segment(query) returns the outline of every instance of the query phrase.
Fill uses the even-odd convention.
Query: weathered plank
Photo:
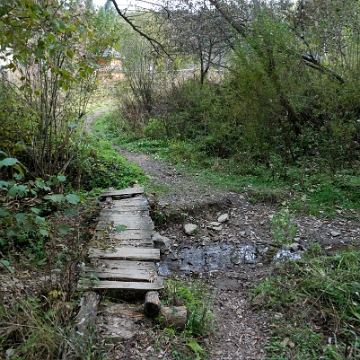
[[[114,289],[115,290],[141,290],[145,291],[158,290],[163,289],[163,281],[158,278],[159,281],[153,282],[132,282],[110,281],[100,281],[91,285],[91,289],[96,290]],[[80,280],[78,287],[81,289],[83,285]]]
[[[142,218],[138,219],[134,218],[117,218],[112,217],[112,219],[110,219],[99,221],[96,227],[96,230],[106,229],[110,229],[117,226],[121,225],[125,225],[126,229],[133,230],[152,230],[154,229],[154,225],[153,221],[149,218]]]
[[[113,200],[112,203],[115,207],[118,206],[126,206],[145,205],[149,206],[147,198],[144,196],[140,196],[138,197],[126,198],[119,200]]]
[[[127,229],[125,230],[120,232],[116,232],[114,235],[114,239],[119,240],[150,240],[153,233],[153,231],[152,230],[148,230],[142,229],[144,230],[137,230]]]
[[[98,230],[95,234],[96,238],[101,238],[105,236],[105,235],[111,239],[113,239],[117,241],[126,241],[135,240],[140,241],[138,242],[144,241],[144,243],[152,243],[152,240],[151,240],[153,232],[152,230],[129,230],[127,229],[121,232],[116,232],[114,228],[114,230],[104,229],[103,230],[99,229]]]
[[[108,197],[119,197],[132,195],[143,194],[144,192],[144,188],[142,187],[134,187],[136,188],[132,188],[120,190],[108,191],[103,193],[98,196],[98,199],[101,201],[107,198]]]
[[[154,229],[154,224],[149,216],[142,216],[119,214],[109,214],[105,216],[100,216],[98,223],[99,226],[103,226],[107,224],[112,226],[114,224],[115,226],[119,225],[123,225],[130,229],[138,228],[141,229]]]
[[[156,270],[156,266],[154,262],[142,261],[119,260],[107,259],[93,259],[91,264],[94,268],[95,266],[99,269],[115,269],[119,270],[132,268],[134,265],[138,269],[143,270],[152,271]]]
[[[132,246],[138,248],[138,247],[153,248],[154,246],[154,245],[153,241],[149,240],[121,240],[117,239],[116,244],[117,242],[117,246],[122,247],[127,247]]]
[[[146,216],[150,216],[150,214],[149,209],[144,209],[132,208],[128,207],[124,209],[105,209],[101,210],[99,217],[105,217],[110,215],[127,216],[140,216],[142,217]]]
[[[148,248],[124,247],[120,248],[116,248],[104,250],[93,248],[89,249],[89,258],[111,259],[126,260],[151,261],[160,261],[160,249]]]
[[[141,269],[137,269],[135,265],[130,268],[126,269],[99,269],[88,267],[82,268],[83,272],[82,276],[85,277],[92,275],[96,276],[99,279],[115,280],[130,281],[150,281],[156,274],[156,268],[152,271]]]

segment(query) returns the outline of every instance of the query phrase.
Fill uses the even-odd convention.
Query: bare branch
[[[139,27],[134,24],[125,14],[119,7],[116,1],[117,0],[111,0],[116,10],[120,17],[124,19],[132,28],[133,30],[150,42],[155,51],[160,55],[161,51],[165,54],[171,59],[171,57],[164,47],[160,42],[141,31]]]

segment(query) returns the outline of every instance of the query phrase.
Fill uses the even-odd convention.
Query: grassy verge
[[[197,173],[194,181],[223,190],[237,192],[246,192],[251,202],[264,201],[286,206],[291,210],[308,214],[332,217],[341,214],[345,214],[350,217],[355,215],[360,208],[360,178],[358,174],[347,171],[340,172],[335,175],[330,174],[323,170],[315,168],[299,163],[297,167],[289,167],[284,170],[276,170],[262,166],[256,166],[250,167],[249,164],[238,162],[234,159],[227,160],[205,158],[203,154],[199,153],[194,144],[178,143],[147,139],[139,139],[134,141],[123,142],[121,146],[129,150],[143,152],[150,154],[154,157],[174,163],[180,172]]]
[[[214,316],[211,310],[212,306],[210,298],[210,292],[207,286],[204,282],[197,280],[166,280],[165,287],[161,295],[163,306],[186,306],[188,310],[188,317],[186,323],[185,328],[181,330],[177,330],[172,327],[165,327],[164,320],[160,316],[157,320],[159,329],[155,329],[151,337],[156,340],[155,348],[163,349],[166,348],[173,359],[181,360],[190,359],[195,359],[200,360],[208,357],[207,346],[202,340],[215,331]]]
[[[318,255],[319,249],[314,248],[312,253],[301,261],[288,263],[274,268],[272,275],[254,289],[253,305],[265,307],[271,310],[272,318],[272,324],[270,332],[270,343],[267,347],[268,359],[358,359],[360,355],[360,251],[348,251],[337,255],[326,257]]]

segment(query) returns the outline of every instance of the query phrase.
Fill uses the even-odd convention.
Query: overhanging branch
[[[131,28],[141,36],[148,40],[149,42],[157,53],[160,54],[160,50],[164,53],[170,58],[172,58],[171,57],[160,42],[141,31],[138,26],[135,25],[125,14],[119,7],[116,1],[117,0],[111,0],[116,10],[120,17],[124,19],[131,27]]]

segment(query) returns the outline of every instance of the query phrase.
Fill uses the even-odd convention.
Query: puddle
[[[267,248],[265,245],[223,244],[213,244],[215,245],[187,247],[168,253],[158,264],[158,273],[162,276],[168,276],[177,273],[183,274],[221,271],[223,272],[230,271],[239,266],[244,265],[254,265],[268,261],[265,256]],[[292,252],[289,250],[280,249],[274,256],[272,261],[276,262],[294,259],[300,259],[300,251]]]

